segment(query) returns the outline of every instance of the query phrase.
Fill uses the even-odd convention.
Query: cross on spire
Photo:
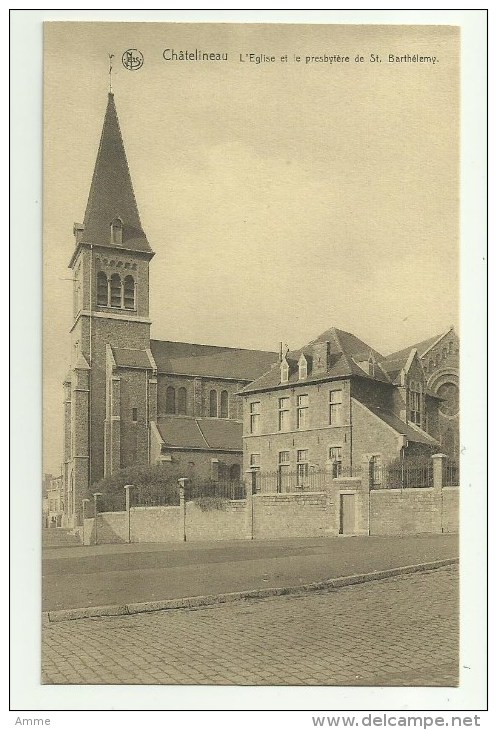
[[[109,60],[109,93],[113,93],[112,88],[112,71],[113,67],[112,64],[112,60],[114,56],[114,54],[108,54]]]

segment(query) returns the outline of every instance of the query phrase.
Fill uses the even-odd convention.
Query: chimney
[[[313,375],[327,372],[329,365],[329,355],[330,345],[329,341],[318,341],[313,343],[312,350],[313,359],[312,366]]]

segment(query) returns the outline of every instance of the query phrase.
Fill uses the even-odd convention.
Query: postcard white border
[[[11,535],[12,565],[12,645],[11,688],[12,706],[17,715],[45,711],[105,709],[134,710],[307,710],[307,715],[348,710],[388,711],[483,710],[485,705],[485,627],[486,543],[484,517],[486,510],[486,435],[485,431],[486,393],[481,381],[485,379],[487,306],[486,299],[486,18],[485,11],[396,9],[388,10],[318,10],[314,11],[210,10],[45,10],[13,11],[11,19],[12,168],[11,177],[12,209],[11,267],[12,424]],[[461,654],[463,664],[472,667],[469,672],[462,671],[460,689],[386,688],[291,688],[104,686],[40,686],[40,572],[41,494],[37,494],[41,471],[41,268],[42,22],[48,20],[91,20],[177,22],[254,22],[412,24],[454,24],[462,27],[462,72],[461,343],[463,383],[461,444],[467,446],[463,459],[464,474],[472,476],[461,490],[462,609],[463,623]],[[136,713],[113,713],[99,716],[104,723],[119,722],[120,729],[137,723]],[[95,719],[72,714],[61,723],[55,718],[50,725],[78,727]],[[311,723],[299,712],[284,719],[289,727]],[[225,713],[215,721],[218,728],[233,720]],[[171,722],[148,714],[146,722]],[[185,724],[185,717],[173,720]]]

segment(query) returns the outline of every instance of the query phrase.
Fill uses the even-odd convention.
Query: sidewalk
[[[52,548],[43,551],[43,611],[134,603],[302,585],[325,580],[458,557],[458,535],[422,535],[403,537],[367,537],[299,538],[265,541],[234,541],[194,543],[109,545],[67,548]]]

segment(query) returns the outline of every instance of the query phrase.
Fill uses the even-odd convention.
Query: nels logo
[[[122,58],[122,63],[124,67],[128,70],[132,71],[140,69],[143,66],[144,60],[143,54],[139,50],[135,49],[128,49],[123,53]]]

